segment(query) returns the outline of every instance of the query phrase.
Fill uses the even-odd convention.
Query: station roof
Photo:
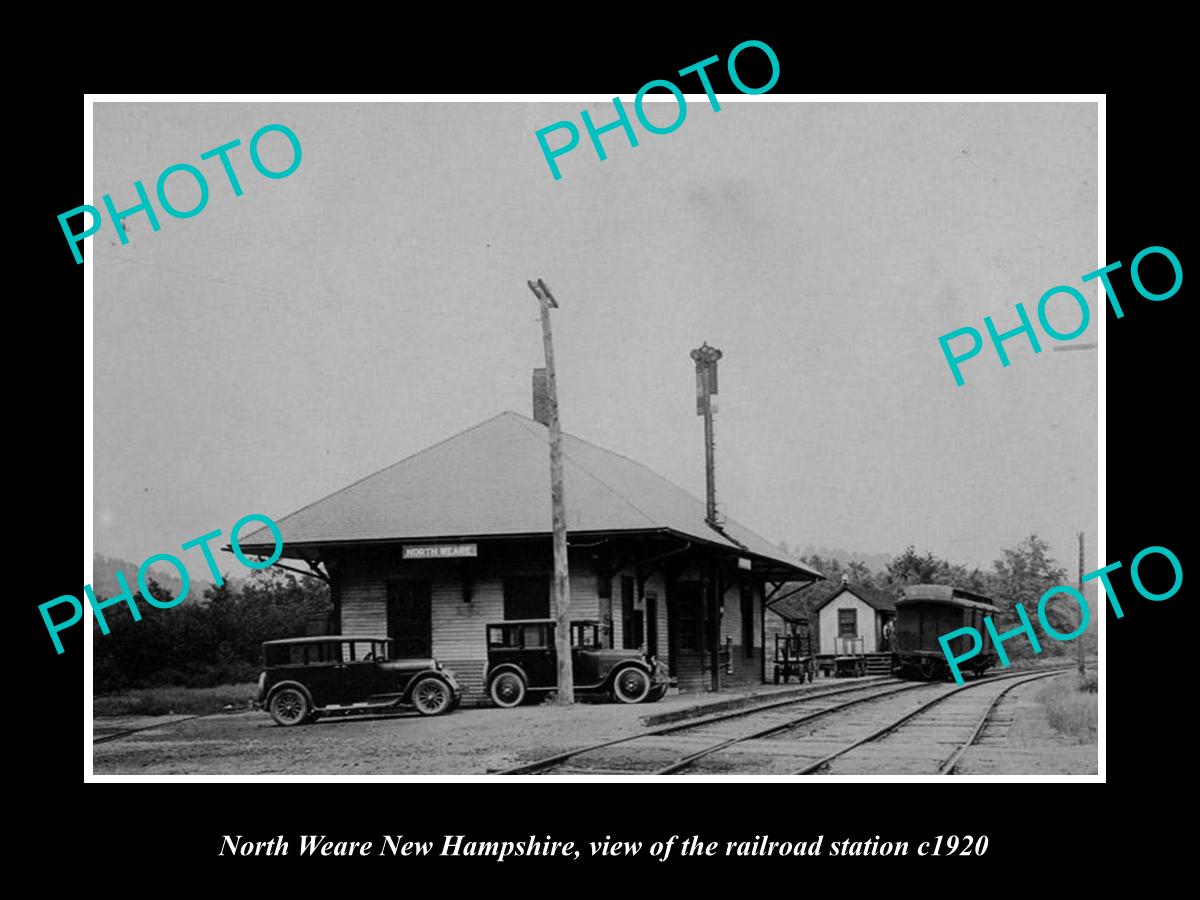
[[[334,634],[331,635],[307,636],[272,640],[263,642],[263,646],[293,645],[338,642],[392,642],[392,638],[376,635],[346,635]]]
[[[547,426],[508,410],[364,478],[277,521],[285,543],[285,556],[304,555],[293,551],[347,543],[481,539],[552,534]],[[639,463],[564,432],[562,441],[568,533],[661,532],[699,541],[751,557],[755,570],[777,577],[803,581],[822,578],[822,574],[783,553],[768,540],[728,517],[719,531],[706,522],[706,503]],[[266,526],[238,538],[243,552],[270,554],[275,545]]]

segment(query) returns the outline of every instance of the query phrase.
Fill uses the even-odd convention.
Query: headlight
[[[435,660],[435,668],[439,671],[444,670],[444,666],[441,661]]]

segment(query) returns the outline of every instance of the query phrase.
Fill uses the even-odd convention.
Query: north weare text
[[[334,857],[383,855],[400,856],[488,856],[499,862],[510,856],[553,856],[577,859],[580,855],[574,843],[554,840],[547,835],[544,840],[532,835],[521,841],[483,841],[469,840],[463,835],[446,835],[440,853],[434,853],[435,843],[431,841],[405,840],[403,835],[383,835],[381,842],[329,840],[326,835],[301,835],[299,839],[299,855]],[[223,835],[218,856],[285,856],[289,854],[289,843],[282,834],[267,840],[247,840],[241,835]]]
[[[913,848],[918,856],[983,856],[990,842],[987,835],[939,835],[920,842],[890,841],[876,834],[873,838],[833,840],[826,847],[823,834],[810,841],[778,841],[765,834],[743,841],[706,841],[698,835],[687,837],[676,835],[654,842],[616,840],[609,834],[603,840],[586,842],[590,857],[633,857],[645,853],[661,862],[673,857],[749,856],[753,857],[820,856],[908,856]],[[540,839],[533,834],[519,841],[492,841],[470,840],[463,835],[445,835],[439,852],[434,841],[405,839],[404,835],[384,835],[379,842],[331,840],[325,835],[302,835],[298,841],[299,856],[347,857],[392,856],[408,857],[455,856],[489,858],[496,862],[519,857],[553,857],[579,859],[581,854],[575,842],[554,840],[549,834]],[[290,844],[283,834],[265,840],[246,839],[243,835],[223,835],[217,856],[289,856]]]

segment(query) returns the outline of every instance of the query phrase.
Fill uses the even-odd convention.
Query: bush
[[[1055,677],[1038,693],[1037,700],[1044,706],[1048,722],[1056,731],[1078,744],[1095,743],[1097,732],[1098,703],[1087,687],[1088,677],[1081,679],[1074,673],[1068,676]]]
[[[251,683],[200,689],[179,687],[160,687],[136,689],[99,696],[94,699],[93,712],[94,716],[121,716],[138,715],[153,716],[173,714],[201,714],[217,712],[229,707],[240,710],[249,708],[256,692],[257,683]]]
[[[138,604],[143,618],[135,622],[124,603],[105,610],[111,634],[102,635],[97,624],[94,631],[94,688],[97,694],[169,686],[205,688],[256,681],[259,672],[262,641],[304,635],[308,618],[330,613],[329,587],[318,579],[302,578],[269,568],[236,583],[227,580],[221,588],[210,587],[200,599],[189,598],[176,607],[164,609]],[[150,592],[160,600],[171,596],[169,591],[150,578]]]

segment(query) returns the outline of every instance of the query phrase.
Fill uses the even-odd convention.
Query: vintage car
[[[498,707],[516,707],[529,696],[540,696],[557,688],[557,655],[555,641],[555,622],[552,618],[497,622],[486,626],[488,663],[486,684],[489,696]],[[573,679],[578,694],[609,694],[623,703],[654,702],[663,698],[669,688],[669,674],[662,663],[638,650],[611,649],[604,647],[599,623],[593,620],[576,620],[571,623]]]
[[[454,674],[435,659],[391,659],[389,638],[374,636],[329,635],[268,641],[263,643],[263,670],[258,683],[257,703],[271,714],[276,723],[285,726],[298,725],[329,714],[380,710],[409,705],[423,715],[437,715],[452,710],[461,698],[461,690]]]

